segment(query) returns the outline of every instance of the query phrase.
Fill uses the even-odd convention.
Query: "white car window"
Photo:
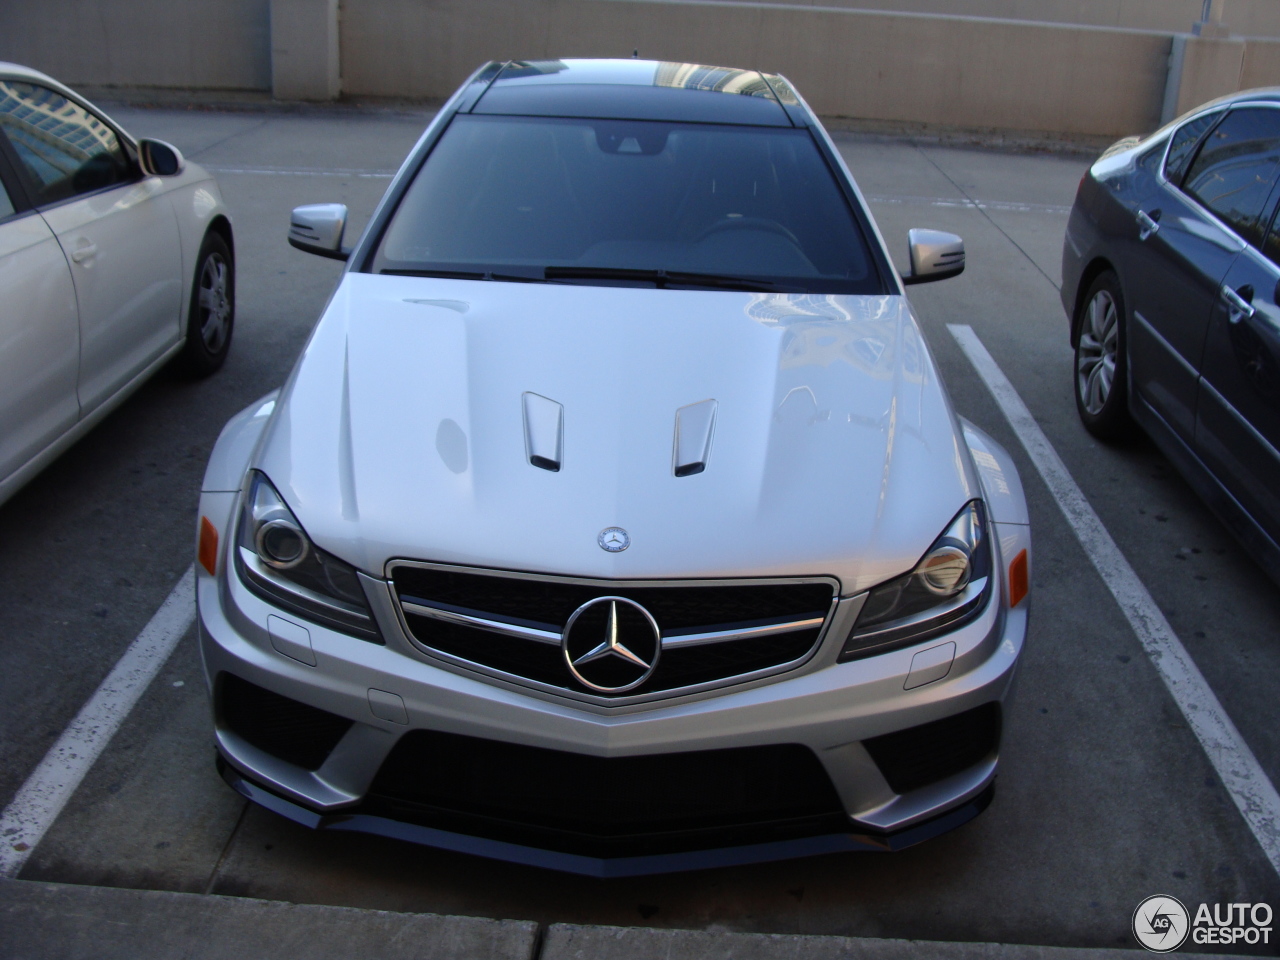
[[[100,189],[132,179],[132,165],[114,132],[98,117],[52,90],[35,84],[0,79],[0,130],[6,135],[30,179],[39,206]]]

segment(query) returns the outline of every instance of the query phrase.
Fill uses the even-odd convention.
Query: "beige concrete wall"
[[[1249,40],[1245,46],[1239,86],[1240,90],[1268,86],[1280,86],[1280,40]]]
[[[1183,57],[1176,106],[1170,117],[1178,116],[1209,100],[1241,89],[1242,67],[1247,44],[1244,40],[1236,39],[1187,38]]]
[[[820,115],[963,126],[1116,135],[1151,129],[1158,124],[1171,42],[1169,36],[1084,28],[846,11],[639,2],[635,0],[344,0],[341,27],[344,92],[355,95],[444,97],[484,60],[595,56],[629,56],[637,47],[643,57],[750,67],[787,74]]]
[[[269,0],[0,0],[0,58],[37,68],[68,84],[254,90],[270,89]]]
[[[1202,14],[1202,0],[771,0],[775,2],[906,12],[961,15],[1151,30],[1171,33],[1188,32]],[[1280,37],[1280,0],[1224,0],[1222,18],[1233,34]]]
[[[331,100],[337,98],[341,90],[339,33],[339,0],[271,0],[271,64],[273,97],[284,100]]]

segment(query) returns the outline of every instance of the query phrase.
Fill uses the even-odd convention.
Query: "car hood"
[[[899,296],[787,295],[451,280],[349,273],[344,277],[282,393],[256,459],[318,545],[375,575],[395,557],[602,579],[831,575],[851,594],[909,569],[979,487],[956,421],[906,300]],[[705,472],[675,477],[673,449],[677,409],[709,398],[717,402],[711,450]],[[526,449],[524,400],[529,391],[563,406],[563,466],[557,473],[530,465]],[[611,525],[629,531],[631,547],[615,554],[601,549],[596,536]]]

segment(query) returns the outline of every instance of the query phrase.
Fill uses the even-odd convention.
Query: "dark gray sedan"
[[[1280,223],[1275,215],[1280,201],[1280,89],[1249,90],[1205,104],[1144,139],[1128,138],[1106,151],[1081,181],[1064,242],[1062,299],[1071,323],[1077,407],[1087,430],[1101,438],[1116,441],[1140,425],[1273,578],[1280,582]]]

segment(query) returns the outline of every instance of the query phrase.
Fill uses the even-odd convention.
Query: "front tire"
[[[179,357],[179,368],[189,376],[204,377],[216,372],[223,364],[229,351],[234,325],[235,299],[234,261],[228,244],[220,234],[209,232],[203,241],[197,260],[184,347]]]
[[[1131,434],[1133,426],[1128,409],[1127,337],[1125,327],[1125,307],[1118,279],[1114,272],[1106,271],[1095,278],[1080,306],[1074,369],[1074,391],[1079,416],[1086,429],[1097,438],[1107,441],[1122,440]]]

